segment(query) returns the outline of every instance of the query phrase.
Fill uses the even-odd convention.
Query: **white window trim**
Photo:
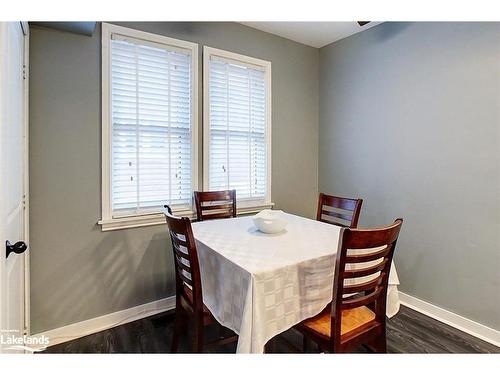
[[[102,187],[102,219],[98,221],[103,231],[162,224],[166,222],[163,213],[142,214],[113,218],[111,203],[111,183],[110,179],[111,167],[111,124],[110,65],[110,43],[112,34],[119,34],[124,36],[175,47],[190,51],[192,67],[192,116],[193,120],[192,127],[192,190],[198,190],[198,44],[149,33],[106,23],[102,23]],[[173,212],[179,215],[194,217],[193,207],[189,210],[179,210]]]
[[[243,64],[261,68],[265,71],[267,92],[266,99],[266,119],[267,123],[266,134],[267,160],[267,189],[266,196],[263,200],[245,199],[237,200],[238,214],[240,213],[240,209],[246,213],[257,212],[265,208],[271,208],[274,204],[271,199],[272,163],[272,105],[272,95],[271,91],[272,87],[272,79],[271,62],[215,48],[204,46],[203,53],[203,187],[204,191],[209,191],[209,64],[211,56],[216,56],[236,61]]]

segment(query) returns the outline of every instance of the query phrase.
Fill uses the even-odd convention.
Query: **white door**
[[[13,352],[11,345],[1,342],[7,342],[14,336],[22,336],[25,332],[25,262],[26,252],[16,254],[24,249],[22,241],[26,241],[25,208],[25,170],[27,166],[26,153],[26,139],[27,131],[25,113],[27,99],[23,74],[24,56],[26,39],[20,22],[0,22],[0,29],[0,337],[0,352]],[[7,241],[14,245],[11,249],[17,251],[10,253],[7,258]]]

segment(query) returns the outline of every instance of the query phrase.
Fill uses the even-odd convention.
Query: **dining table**
[[[201,277],[203,301],[218,322],[238,334],[237,353],[263,353],[266,343],[272,338],[306,319],[317,315],[332,301],[335,261],[342,227],[283,212],[283,216],[287,222],[286,228],[280,233],[268,234],[261,232],[255,227],[251,216],[195,222],[192,226],[197,248]],[[389,318],[397,313],[400,305],[397,287],[400,282],[393,262],[390,272],[386,314]]]

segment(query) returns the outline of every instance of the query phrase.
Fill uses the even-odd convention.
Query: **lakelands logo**
[[[37,352],[45,350],[49,344],[49,338],[43,335],[39,336],[35,336],[19,335],[19,331],[15,330],[8,330],[6,331],[0,331],[0,344],[5,351],[14,351],[18,352],[20,351]]]

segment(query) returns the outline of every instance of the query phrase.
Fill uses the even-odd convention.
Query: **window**
[[[211,48],[205,46],[204,51],[204,190],[237,189],[238,208],[271,206],[271,63],[266,61]]]
[[[196,90],[197,82],[197,44],[190,43],[104,23],[102,32],[103,116],[103,156],[103,217],[101,221],[104,230],[146,225],[165,222],[161,213],[164,204],[169,204],[176,212],[186,214],[192,210],[192,191],[197,188],[197,148],[196,144],[197,104]]]

